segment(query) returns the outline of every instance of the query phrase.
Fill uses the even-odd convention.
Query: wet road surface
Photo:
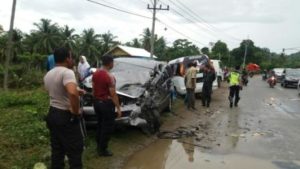
[[[266,82],[262,81],[259,76],[250,79],[248,87],[245,87],[241,93],[241,99],[239,107],[229,108],[227,97],[228,90],[224,87],[222,88],[218,95],[214,94],[213,98],[220,97],[214,100],[213,107],[217,107],[211,114],[208,119],[199,119],[184,128],[194,134],[192,137],[184,137],[177,139],[160,139],[143,150],[133,155],[123,169],[197,169],[201,168],[206,169],[251,169],[255,168],[260,169],[300,169],[300,100],[296,89],[287,89],[283,88],[278,84],[273,88],[269,88]],[[200,99],[199,102],[199,110],[194,114],[201,113],[210,113],[211,110],[200,107]]]

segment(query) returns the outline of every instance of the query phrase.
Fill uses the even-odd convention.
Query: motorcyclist
[[[276,84],[277,80],[275,75],[275,71],[274,70],[270,70],[268,79],[268,83],[272,82],[272,80],[274,80],[274,84]],[[272,77],[273,77],[273,78],[272,79]]]

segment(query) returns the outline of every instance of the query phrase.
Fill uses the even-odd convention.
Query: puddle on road
[[[246,156],[235,154],[230,154],[216,155],[209,153],[204,153],[204,151],[199,148],[195,147],[191,144],[180,143],[179,141],[175,140],[159,140],[144,150],[137,153],[133,156],[131,158],[125,166],[124,169],[197,169],[201,168],[206,169],[251,169],[255,168],[260,169],[300,169],[300,166],[295,163],[291,164],[291,163],[278,162],[274,162],[266,160],[258,159]],[[281,166],[289,166],[287,165],[299,167],[297,168],[285,168]],[[185,142],[189,142],[186,139]]]

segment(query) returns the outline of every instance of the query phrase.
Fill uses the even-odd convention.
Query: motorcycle
[[[275,86],[277,82],[275,81],[277,81],[275,76],[271,76],[268,80],[268,81],[270,88],[274,88],[274,86]]]

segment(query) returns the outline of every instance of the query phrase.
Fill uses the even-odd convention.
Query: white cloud
[[[258,45],[263,47],[267,47],[274,51],[278,52],[283,48],[296,46],[300,46],[300,35],[298,31],[300,28],[300,20],[298,8],[300,5],[300,1],[294,0],[212,0],[187,0],[183,1],[177,0],[171,0],[177,4],[180,1],[202,18],[218,29],[216,29],[206,26],[203,22],[199,22],[195,26],[195,20],[177,7],[168,0],[159,0],[170,5],[171,11],[161,11],[157,14],[159,19],[186,35],[208,46],[209,42],[216,41],[220,39],[226,42],[230,48],[237,47],[240,42],[233,39],[232,36],[244,39],[248,36]],[[112,10],[89,2],[85,0],[18,0],[17,3],[15,26],[25,32],[28,32],[34,28],[33,23],[38,22],[42,18],[50,19],[62,26],[67,25],[76,29],[77,33],[81,33],[83,29],[94,28],[98,34],[110,31],[117,36],[119,41],[125,42],[139,36],[144,28],[151,27],[151,20],[141,18]],[[146,9],[149,0],[94,0],[103,3],[110,3],[109,5],[151,17],[150,11]],[[7,30],[9,26],[11,7],[12,3],[11,0],[2,0],[0,8],[0,24]],[[156,32],[161,36],[163,36],[170,42],[178,38],[186,38],[175,32],[170,28],[165,29],[166,26],[157,22],[156,27]],[[194,21],[192,23],[174,13],[174,9]],[[203,47],[200,43],[196,45]]]

